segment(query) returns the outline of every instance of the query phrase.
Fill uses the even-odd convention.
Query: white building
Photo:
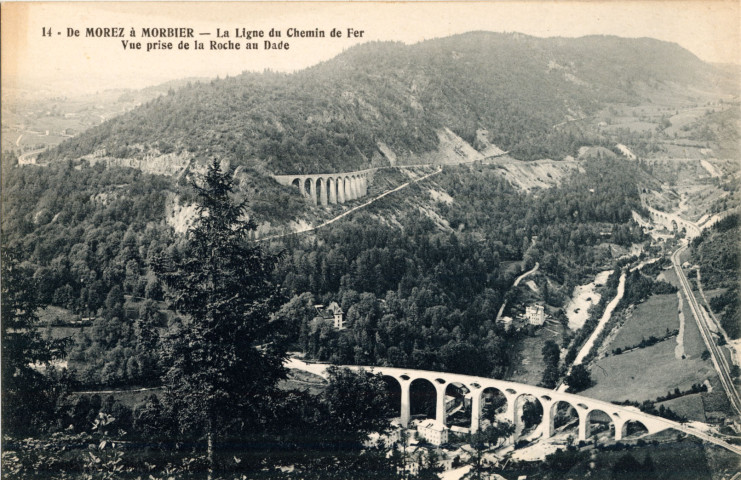
[[[448,441],[448,429],[442,424],[433,419],[427,419],[420,423],[417,428],[418,433],[429,443],[438,446]]]
[[[539,326],[543,325],[545,321],[545,317],[544,306],[535,304],[537,305],[527,306],[526,309],[526,317],[530,325]]]

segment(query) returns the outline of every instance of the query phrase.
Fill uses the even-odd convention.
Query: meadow
[[[624,349],[639,344],[643,339],[647,339],[651,336],[659,338],[664,337],[668,331],[679,330],[678,309],[678,302],[676,294],[670,294],[652,295],[644,302],[636,306],[609,346],[610,350],[618,348]]]
[[[513,360],[511,370],[507,376],[508,380],[531,385],[538,385],[541,381],[545,367],[543,360],[542,349],[546,341],[553,340],[556,344],[561,345],[563,338],[562,332],[564,327],[554,322],[546,322],[543,326],[536,330],[534,335],[524,337],[517,345],[517,351]]]
[[[691,355],[684,359],[677,359],[675,355],[676,341],[674,337],[649,347],[618,355],[612,355],[596,361],[591,368],[594,385],[580,394],[607,401],[618,401],[629,400],[636,401],[653,400],[677,388],[683,391],[689,389],[694,383],[701,383],[706,379],[716,375],[711,362],[701,360],[698,355]]]

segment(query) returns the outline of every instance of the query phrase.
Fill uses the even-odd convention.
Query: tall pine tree
[[[225,434],[241,436],[260,431],[260,424],[264,422],[278,381],[285,377],[285,352],[278,338],[277,327],[270,317],[281,305],[278,287],[271,281],[271,273],[276,259],[248,241],[248,233],[256,227],[251,220],[245,221],[245,204],[233,200],[234,180],[231,172],[222,172],[220,163],[217,159],[209,167],[202,185],[194,185],[197,192],[197,218],[187,234],[184,252],[177,258],[161,258],[156,262],[155,270],[166,286],[169,303],[183,318],[181,328],[167,336],[163,342],[165,362],[168,367],[164,375],[165,403],[174,416],[181,435],[206,439],[209,473],[213,470],[215,449],[219,447],[218,439]]]

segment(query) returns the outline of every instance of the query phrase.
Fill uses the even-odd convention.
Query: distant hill
[[[13,88],[3,89],[0,103],[2,107],[2,151],[13,150],[20,153],[56,146],[67,138],[80,133],[109,119],[135,108],[161,95],[167,94],[169,90],[179,88],[196,79],[191,78],[172,81],[138,90],[134,89],[105,89],[80,95],[70,94],[60,95],[57,84],[48,85],[30,81]]]
[[[577,154],[579,146],[599,143],[599,139],[569,121],[589,116],[610,103],[635,103],[657,91],[673,91],[680,95],[688,88],[711,90],[729,73],[705,63],[677,45],[646,38],[639,39],[599,36],[572,39],[531,37],[520,34],[475,32],[408,45],[391,42],[373,42],[354,47],[333,59],[294,74],[250,73],[204,83],[192,83],[94,128],[44,154],[42,161],[93,154],[119,158],[151,158],[176,152],[201,159],[219,155],[236,165],[259,166],[276,173],[304,173],[346,171],[395,162],[414,163],[439,148],[447,129],[480,151],[493,144],[519,159],[560,158]],[[483,130],[489,142],[480,142]]]

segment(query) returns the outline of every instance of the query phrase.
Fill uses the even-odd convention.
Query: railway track
[[[713,339],[711,330],[708,325],[708,320],[703,310],[697,301],[692,290],[691,286],[682,269],[679,258],[682,252],[688,248],[686,244],[672,254],[671,259],[676,273],[683,291],[699,329],[704,342],[711,356],[712,361],[717,371],[722,385],[736,415],[741,415],[741,399],[733,383],[727,358],[723,354],[720,348]]]

